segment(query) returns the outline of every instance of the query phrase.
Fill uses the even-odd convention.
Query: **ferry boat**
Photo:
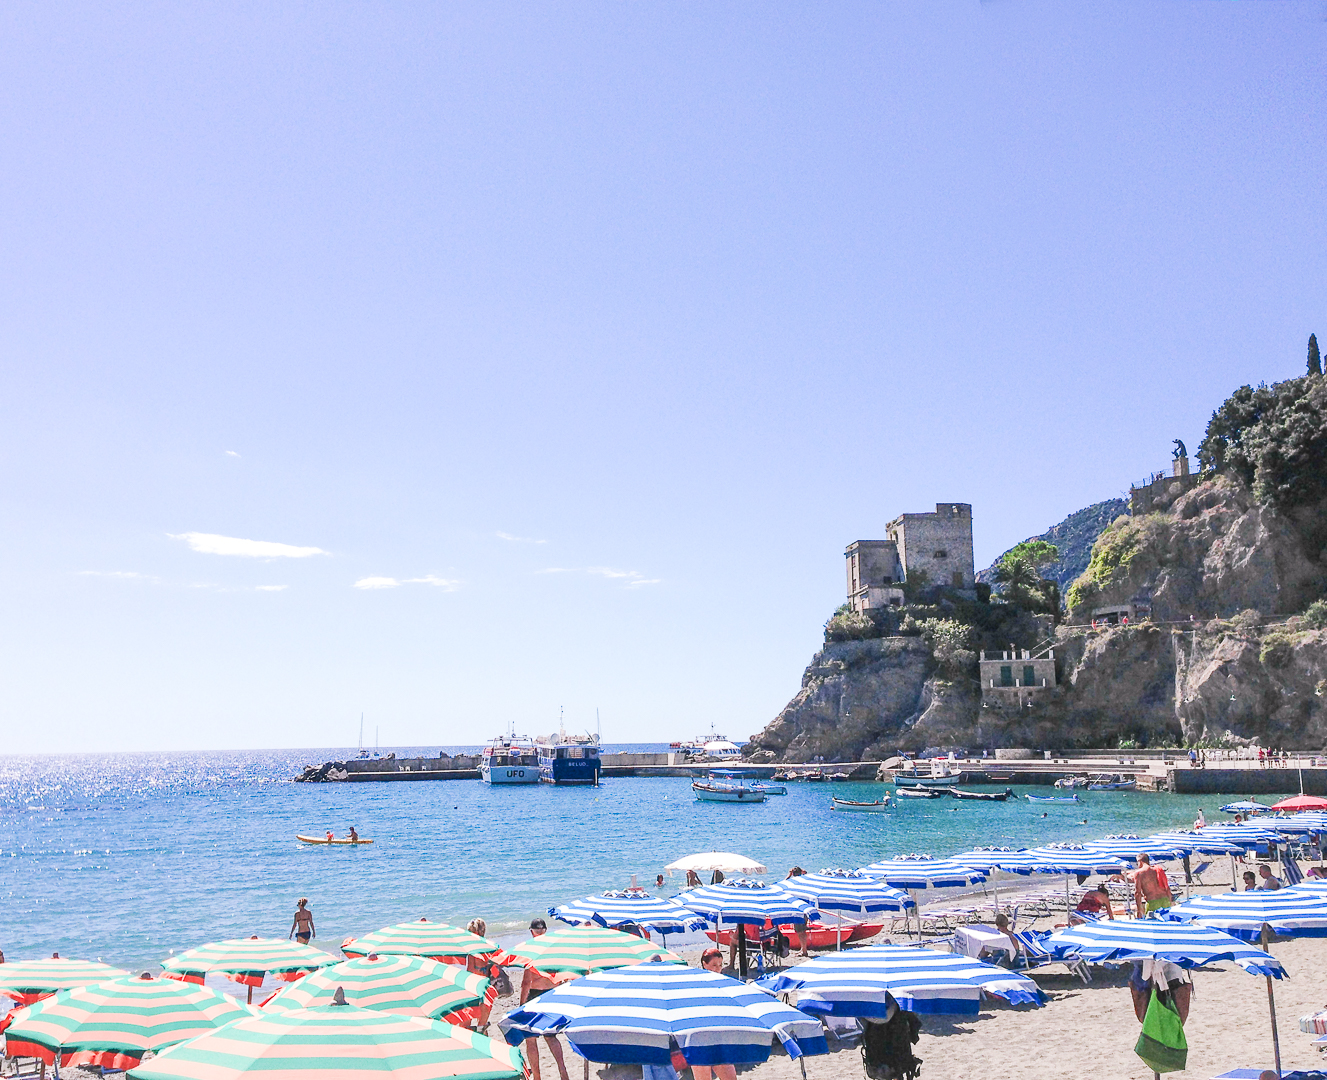
[[[537,751],[532,738],[503,735],[490,740],[483,749],[480,766],[480,779],[487,784],[536,784],[540,778],[540,765]]]
[[[558,785],[571,784],[598,785],[601,771],[598,735],[568,736],[563,730],[546,740],[537,740],[539,781]]]

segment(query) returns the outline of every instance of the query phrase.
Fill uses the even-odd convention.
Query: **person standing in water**
[[[300,898],[297,903],[297,907],[288,939],[293,937],[302,944],[308,944],[316,934],[312,913],[308,906],[308,898]]]

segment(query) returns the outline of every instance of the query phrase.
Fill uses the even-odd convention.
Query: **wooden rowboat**
[[[834,796],[831,801],[833,810],[861,812],[882,812],[888,809],[890,805],[888,798],[871,802],[863,802],[840,799]]]

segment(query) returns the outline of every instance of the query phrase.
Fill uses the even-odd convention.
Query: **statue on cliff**
[[[1175,449],[1173,450],[1172,457],[1175,461],[1187,458],[1187,449],[1183,441],[1175,438],[1174,443]]]

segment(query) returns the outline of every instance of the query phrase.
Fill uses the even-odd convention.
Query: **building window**
[[[1012,687],[1014,684],[1012,665],[1002,665],[1000,669],[1000,685],[1003,687]]]
[[[944,549],[939,549],[934,552],[934,558],[940,560],[948,557],[948,552]]]
[[[1023,676],[1022,680],[1024,686],[1033,686],[1037,685],[1037,681],[1033,665],[1024,665],[1023,670]]]
[[[964,588],[964,574],[960,571],[954,571],[952,574],[952,586],[955,588]]]

